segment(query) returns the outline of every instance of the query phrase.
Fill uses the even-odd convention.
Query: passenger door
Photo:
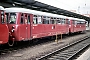
[[[70,27],[70,32],[73,33],[74,31],[74,24],[72,23],[74,23],[72,19],[70,21],[69,29]]]
[[[72,32],[74,32],[74,28],[76,27],[75,22],[76,21],[72,20]]]
[[[31,40],[31,18],[30,20],[31,15],[29,14],[25,14],[24,17],[25,15],[25,20],[26,32],[26,38],[27,40]]]
[[[27,39],[30,40],[31,40],[31,17],[30,19],[31,15],[29,13],[27,16],[27,23],[26,27],[27,31],[26,29],[27,33],[26,31],[27,35]]]
[[[22,13],[20,14],[21,16],[19,27],[19,37],[20,35],[19,40],[26,40],[27,36],[27,32],[26,34],[27,30],[26,32],[27,28],[26,30],[25,18],[25,14]],[[18,17],[18,19],[19,19],[19,18]]]

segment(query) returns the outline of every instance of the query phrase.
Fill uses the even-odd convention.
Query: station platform
[[[87,50],[78,58],[75,60],[90,60],[90,48]]]

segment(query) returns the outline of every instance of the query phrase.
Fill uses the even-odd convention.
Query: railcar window
[[[43,24],[49,24],[50,18],[51,17],[43,16]]]
[[[70,20],[68,20],[68,24],[70,24]]]
[[[81,21],[81,24],[85,24],[85,22],[83,21]]]
[[[79,21],[77,21],[77,24],[81,24],[81,22]]]
[[[16,22],[16,13],[10,13],[10,18],[9,23],[11,24],[15,24]]]
[[[46,17],[47,16],[43,16],[44,20]]]
[[[43,17],[39,16],[37,18],[38,21],[37,22],[38,24],[42,24],[42,18]]]
[[[62,20],[62,24],[65,24],[65,21],[67,20],[63,19]]]
[[[52,17],[50,21],[50,24],[55,24],[55,19]]]
[[[38,16],[34,15],[33,20],[33,24],[37,24],[37,17]]]
[[[21,19],[20,23],[23,24],[24,24],[24,16],[23,15],[25,14],[21,14]]]
[[[43,19],[43,24],[49,24],[49,20]]]
[[[75,25],[77,25],[77,21],[73,21],[75,22]]]
[[[56,22],[57,18],[55,16],[54,20],[54,24],[56,24]]]
[[[62,18],[60,18],[61,23],[62,25]]]
[[[52,24],[55,24],[54,20],[50,20],[51,25]]]
[[[2,10],[1,13],[1,23],[4,24],[5,22],[4,16],[4,12]]]
[[[57,24],[61,24],[61,22],[59,19],[57,20],[56,21]]]
[[[46,17],[46,20],[48,20],[50,24],[50,20],[51,18],[50,17]]]

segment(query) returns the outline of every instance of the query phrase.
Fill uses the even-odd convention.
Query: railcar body
[[[77,32],[84,31],[86,29],[85,24],[85,20],[81,19],[74,18],[70,17],[68,17],[61,15],[54,14],[38,11],[33,10],[22,8],[18,8],[12,7],[14,8],[7,8],[5,9],[6,15],[7,23],[9,30],[10,34],[9,32],[9,41],[12,41],[11,45],[12,45],[14,41],[20,41],[25,40],[23,41],[35,39],[37,38],[41,38],[43,37],[52,36],[58,34],[65,34]]]
[[[69,31],[70,33],[79,32],[84,32],[86,29],[86,27],[85,24],[86,26],[85,22],[87,22],[83,19],[81,19],[69,17]]]
[[[55,35],[58,34],[65,34],[69,33],[69,26],[67,17],[65,16],[54,14],[43,12],[32,10],[21,8],[6,8],[5,10],[7,17],[7,21],[8,21],[7,23],[9,24],[7,24],[9,28],[10,35],[9,35],[11,40],[13,39],[14,41],[29,40],[33,39],[38,38],[49,36]]]
[[[4,44],[8,42],[9,37],[9,33],[8,26],[7,27],[5,16],[4,9],[1,5],[0,8],[0,44]]]

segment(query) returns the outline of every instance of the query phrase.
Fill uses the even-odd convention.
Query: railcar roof
[[[0,6],[0,10],[5,10],[4,7]]]
[[[68,19],[79,21],[87,21],[83,19],[74,18],[72,17],[68,17]]]
[[[17,13],[15,12],[27,13],[37,15],[42,15],[51,17],[62,18],[75,20],[82,21],[86,21],[83,19],[81,19],[70,17],[65,16],[61,15],[54,14],[45,12],[38,11],[29,9],[23,8],[14,7],[10,8],[5,8],[5,12],[13,12]]]
[[[50,13],[44,12],[33,10],[23,8],[19,8],[13,7],[11,8],[5,8],[5,12],[15,12],[28,13],[38,15],[42,15],[47,16],[60,18],[68,18],[66,16],[54,14]]]

